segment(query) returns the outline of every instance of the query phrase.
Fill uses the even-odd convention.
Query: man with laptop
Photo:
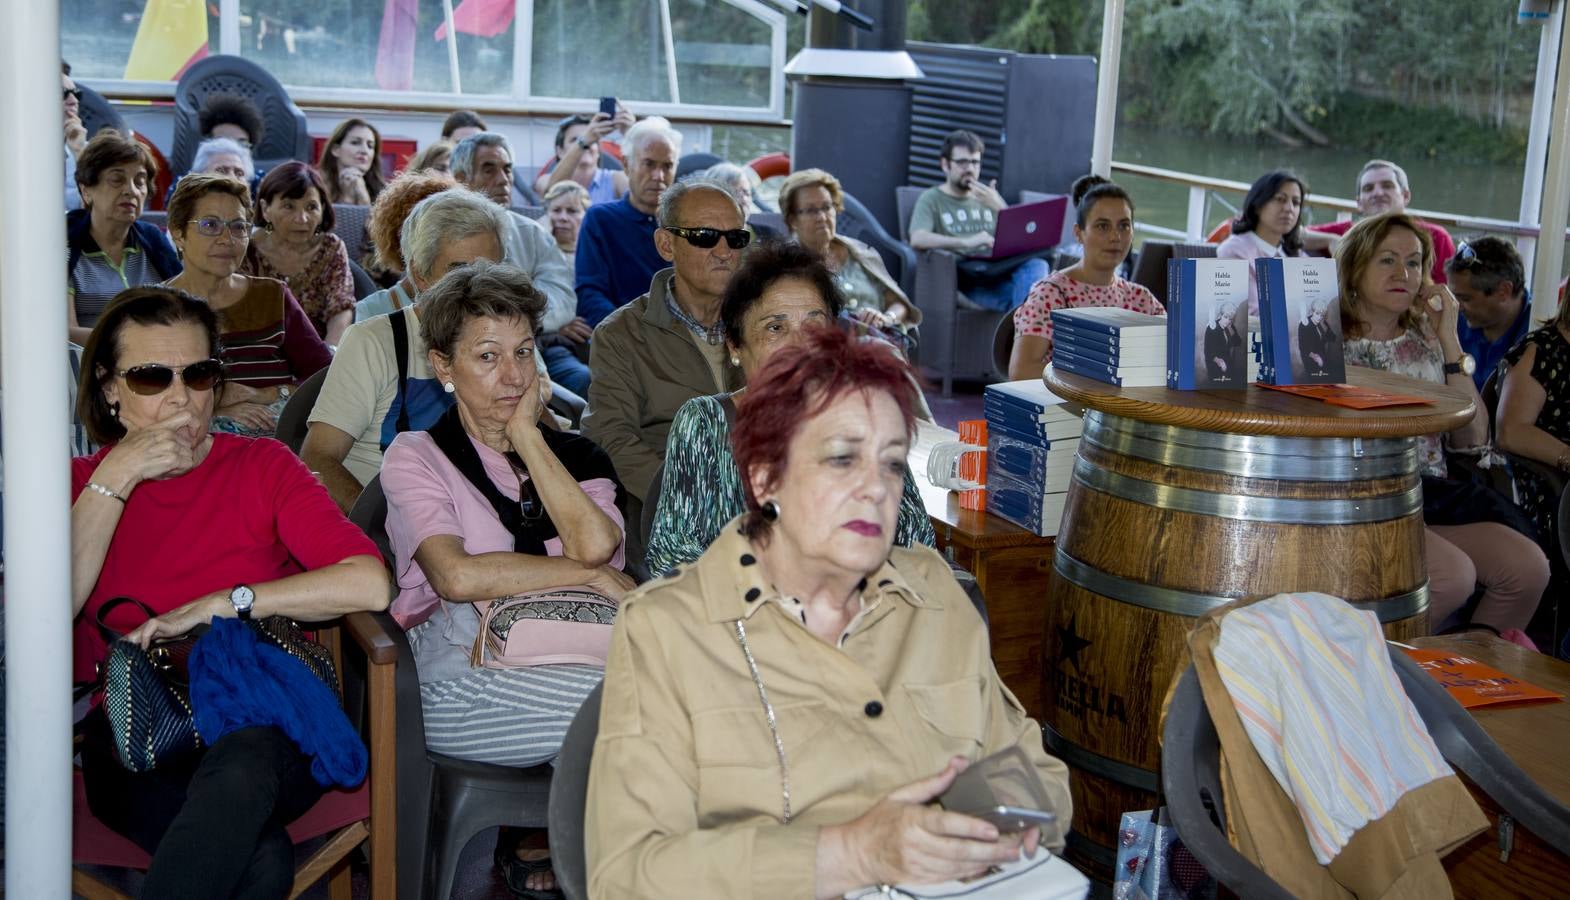
[[[1058,244],[1067,205],[1059,198],[1009,209],[994,185],[979,180],[984,144],[980,137],[968,130],[957,130],[944,137],[940,161],[946,180],[924,192],[916,203],[909,226],[911,246],[918,250],[943,249],[965,256],[959,267],[959,290],[977,306],[1008,312],[1023,303],[1034,283],[1051,273],[1046,260],[1025,254],[1043,252]]]

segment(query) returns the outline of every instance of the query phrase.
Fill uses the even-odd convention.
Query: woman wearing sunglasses
[[[219,430],[255,436],[270,436],[292,387],[330,363],[331,353],[302,307],[282,281],[241,274],[251,234],[250,193],[244,184],[224,176],[190,175],[180,181],[169,206],[169,230],[186,264],[183,273],[166,283],[206,300],[218,314],[222,329],[223,361],[228,369],[214,424]]]
[[[100,451],[72,462],[72,596],[76,618],[74,672],[77,682],[91,682],[109,650],[97,626],[100,608],[112,597],[133,597],[158,614],[145,623],[111,614],[105,624],[140,644],[185,634],[216,617],[285,615],[303,621],[324,621],[353,611],[385,608],[389,582],[373,544],[341,515],[326,491],[288,450],[274,441],[254,441],[208,431],[222,379],[217,318],[208,305],[178,290],[147,286],[123,292],[106,307],[85,346],[78,397],[79,414]],[[322,790],[310,773],[310,760],[277,727],[248,727],[223,736],[194,758],[133,774],[118,762],[106,718],[96,707],[84,721],[82,767],[87,801],[94,815],[153,855],[141,896],[165,898],[223,897],[278,898],[288,896],[294,873],[293,849],[283,827],[315,803]]]

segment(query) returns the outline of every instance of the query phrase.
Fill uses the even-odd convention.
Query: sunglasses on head
[[[742,249],[749,245],[752,235],[744,229],[722,230],[707,228],[687,228],[675,226],[664,226],[665,230],[682,238],[695,247],[701,249],[709,249],[715,247],[723,236],[730,249],[737,250]]]
[[[186,366],[178,370],[162,364],[145,364],[118,371],[117,375],[124,378],[128,387],[135,393],[145,396],[156,396],[169,388],[178,374],[188,389],[195,391],[211,390],[222,375],[222,363],[215,359],[207,359]]]
[[[1457,247],[1453,258],[1462,261],[1468,261],[1475,260],[1477,257],[1475,250],[1467,241],[1462,241]]]
[[[218,237],[227,229],[230,235],[237,239],[249,237],[251,224],[248,218],[240,218],[227,221],[214,215],[193,220],[189,223],[194,225],[198,233],[210,237]]]

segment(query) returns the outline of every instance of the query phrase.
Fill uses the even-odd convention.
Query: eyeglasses
[[[978,157],[974,158],[955,158],[949,157],[949,161],[952,165],[963,168],[980,168],[982,163],[982,158]]]
[[[223,367],[219,360],[207,359],[186,366],[179,370],[160,364],[148,364],[117,371],[117,375],[124,378],[127,385],[134,393],[145,396],[155,396],[169,389],[177,373],[188,389],[195,391],[211,390],[222,375]]]
[[[231,236],[237,239],[247,238],[250,234],[251,226],[249,219],[241,218],[226,221],[216,216],[209,216],[193,220],[189,224],[195,225],[198,233],[210,237],[217,237],[223,234],[226,228]]]
[[[830,217],[834,215],[836,211],[832,205],[827,205],[823,206],[807,207],[798,208],[795,212],[796,215],[806,217],[814,217],[821,216]]]
[[[744,229],[720,230],[709,228],[687,228],[676,226],[664,226],[665,230],[682,238],[695,247],[701,249],[713,249],[723,237],[730,249],[737,250],[742,249],[749,245],[752,235]]]
[[[73,97],[79,101],[83,98],[83,90],[79,88],[71,88],[69,89],[63,89],[63,100],[67,98]]]

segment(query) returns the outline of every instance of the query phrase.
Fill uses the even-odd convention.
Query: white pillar
[[[1541,202],[1541,227],[1532,279],[1533,291],[1533,318],[1538,319],[1549,318],[1558,308],[1557,290],[1564,253],[1564,235],[1570,212],[1570,65],[1559,64],[1548,140],[1548,150]],[[1561,64],[1570,59],[1566,44],[1570,39],[1570,28],[1561,28],[1557,56]],[[1555,14],[1563,19],[1562,9]],[[1555,5],[1563,8],[1564,2]]]
[[[1091,172],[1102,177],[1111,178],[1112,151],[1117,103],[1124,4],[1123,0],[1105,0],[1104,5],[1101,51],[1098,61],[1098,75],[1096,113],[1093,137]]]
[[[458,50],[458,34],[455,26],[452,0],[443,0],[443,12],[446,31],[446,44],[451,83],[451,89],[454,94],[462,94]]]
[[[1553,106],[1559,47],[1564,20],[1565,3],[1553,3],[1549,21],[1541,25],[1530,129],[1525,162],[1519,221],[1529,223],[1538,221]],[[1527,271],[1532,271],[1537,241],[1529,236],[1517,240]]]
[[[69,467],[67,445],[65,276],[63,226],[63,154],[56,136],[61,130],[59,0],[5,3],[0,25],[0,129],[8,138],[0,142],[0,353],[3,382],[4,533],[7,605],[5,627],[6,704],[5,893],[16,898],[60,898],[70,896],[71,753],[72,747]]]

